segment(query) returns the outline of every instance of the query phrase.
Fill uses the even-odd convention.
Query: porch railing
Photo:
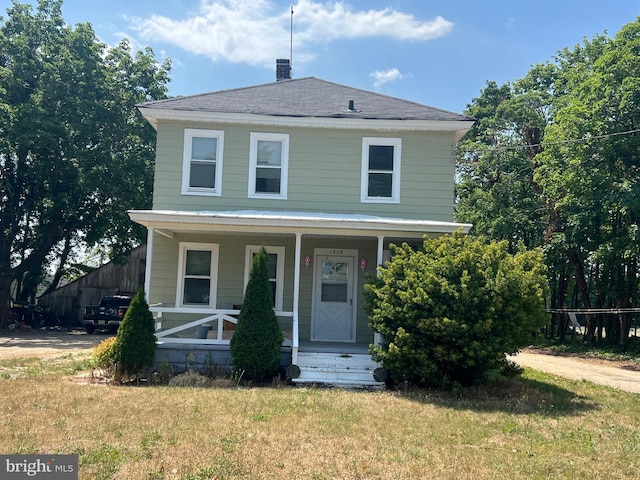
[[[240,313],[240,309],[216,309],[165,307],[161,304],[154,304],[149,307],[153,314],[156,327],[156,336],[159,342],[166,343],[194,344],[205,345],[229,345],[233,329],[225,329],[225,323],[236,325],[238,321],[237,317]],[[277,317],[291,318],[292,325],[290,333],[284,331],[285,338],[283,345],[292,346],[292,355],[296,360],[299,344],[297,315],[290,311],[275,311]],[[163,329],[164,314],[192,315],[204,316],[195,320],[167,329]],[[196,338],[193,334],[185,335],[186,331],[205,325],[216,323],[216,328],[209,331],[207,338]]]

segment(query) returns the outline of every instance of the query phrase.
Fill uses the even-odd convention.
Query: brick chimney
[[[276,59],[276,80],[278,81],[291,79],[291,68],[289,59]]]

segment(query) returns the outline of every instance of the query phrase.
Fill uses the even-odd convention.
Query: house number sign
[[[345,252],[341,249],[330,249],[330,255],[343,255],[343,252]]]

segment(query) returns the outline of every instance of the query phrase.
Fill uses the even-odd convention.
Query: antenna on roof
[[[291,5],[290,30],[290,78],[292,78],[293,62],[293,56],[292,52],[293,46],[293,13],[294,15],[293,5]]]
[[[293,6],[291,6],[290,35],[290,59],[276,59],[276,81],[286,80],[290,80],[292,77],[292,60],[293,38]]]

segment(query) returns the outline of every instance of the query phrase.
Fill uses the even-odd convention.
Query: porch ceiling
[[[310,236],[360,237],[367,238],[376,237],[421,238],[425,234],[439,234],[450,233],[460,229],[466,233],[472,225],[450,222],[394,218],[354,214],[334,214],[314,212],[243,211],[201,211],[133,210],[128,212],[131,219],[159,233],[170,237],[177,233],[209,233],[247,235],[255,234],[263,236],[267,235],[284,236],[299,234]]]

